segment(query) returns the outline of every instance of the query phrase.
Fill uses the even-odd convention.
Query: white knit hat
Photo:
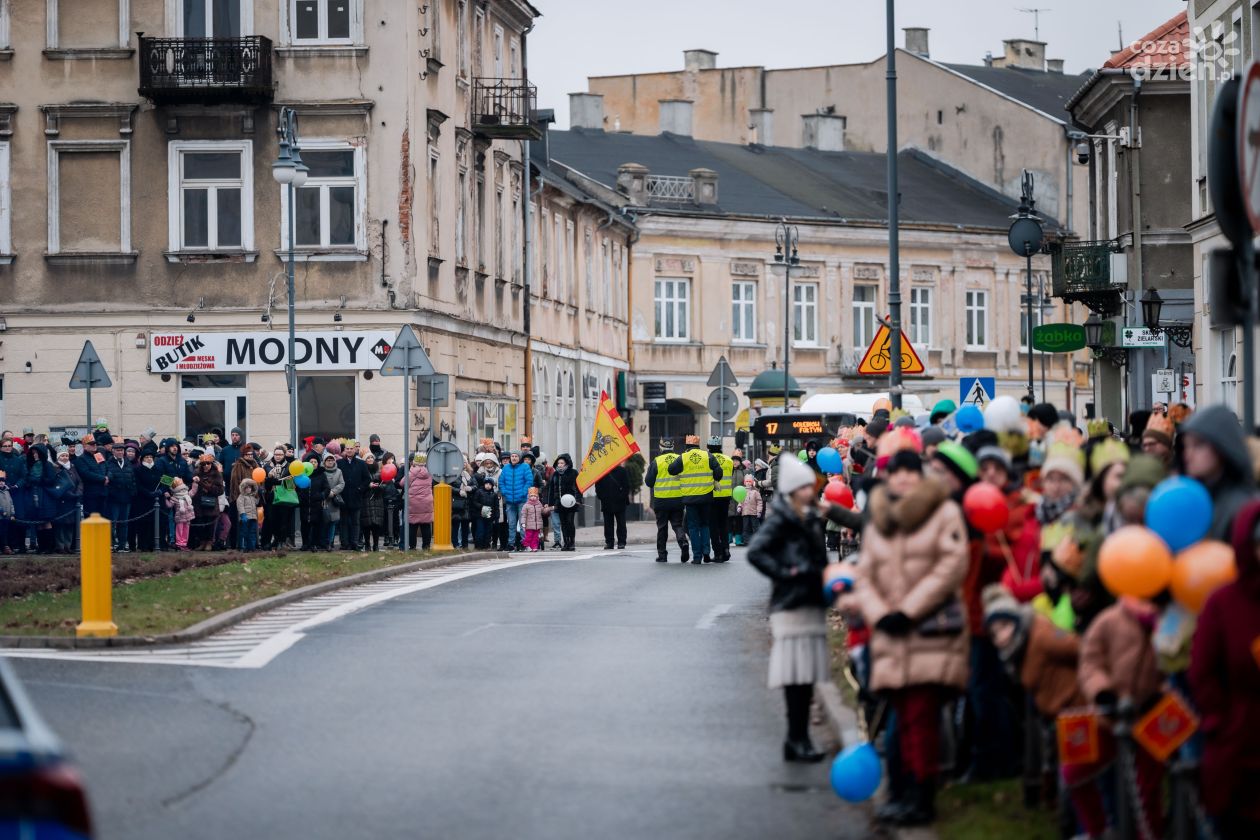
[[[816,477],[813,470],[798,459],[784,459],[780,458],[777,489],[780,494],[787,495],[805,486],[814,486]]]

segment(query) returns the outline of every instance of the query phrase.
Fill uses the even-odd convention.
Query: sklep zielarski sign
[[[150,372],[157,373],[283,371],[287,362],[287,334],[280,332],[231,332],[188,331],[179,333],[154,333],[150,339]],[[306,371],[377,370],[390,351],[396,333],[391,330],[341,331],[298,331],[295,341],[295,362],[299,369]]]

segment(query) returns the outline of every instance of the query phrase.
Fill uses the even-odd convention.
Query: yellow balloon
[[[304,473],[304,467],[302,461],[295,460],[290,463],[288,470],[291,476],[295,477]]]

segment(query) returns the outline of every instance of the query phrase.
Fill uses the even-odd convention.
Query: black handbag
[[[966,616],[961,602],[956,596],[952,596],[939,607],[927,616],[920,620],[915,629],[918,634],[925,637],[950,637],[960,635],[966,628]]]

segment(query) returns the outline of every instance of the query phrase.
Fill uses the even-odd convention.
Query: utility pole
[[[901,350],[902,339],[899,252],[899,185],[897,163],[897,87],[895,29],[895,0],[887,0],[886,16],[887,143],[886,147],[889,252],[889,281],[890,335],[889,342],[891,362],[889,396],[894,410],[902,407],[902,377]]]

